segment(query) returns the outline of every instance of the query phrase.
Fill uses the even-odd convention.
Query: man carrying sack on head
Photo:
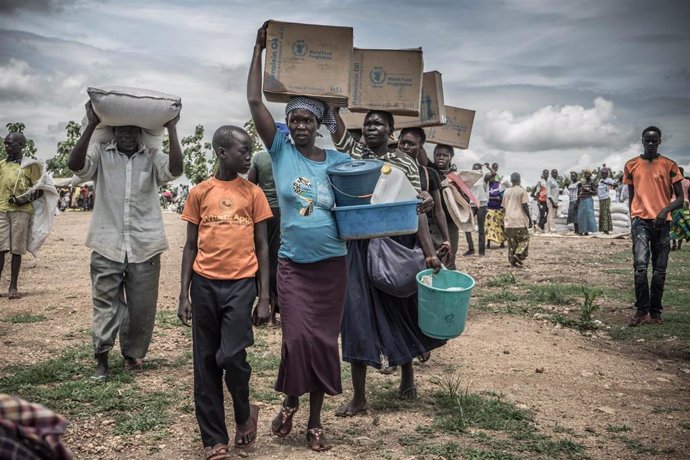
[[[113,129],[114,139],[109,142],[88,144],[100,120],[90,101],[86,106],[87,126],[69,157],[69,168],[83,181],[93,180],[96,198],[86,245],[92,249],[91,266],[93,305],[93,331],[94,351],[97,364],[94,379],[104,379],[109,376],[108,357],[118,331],[126,371],[139,371],[143,369],[143,359],[148,350],[154,326],[160,270],[160,254],[168,248],[164,230],[158,194],[159,186],[181,175],[183,171],[182,154],[176,130],[179,115],[166,123],[170,144],[170,156],[157,149],[145,146],[141,141],[142,129],[136,126],[118,126]]]

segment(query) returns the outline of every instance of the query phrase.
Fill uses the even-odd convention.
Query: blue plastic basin
[[[342,240],[352,240],[412,234],[417,232],[418,224],[417,205],[421,202],[418,200],[411,201],[343,207],[339,206],[333,208],[339,235]]]

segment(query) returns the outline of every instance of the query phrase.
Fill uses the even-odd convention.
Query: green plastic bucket
[[[418,324],[423,333],[430,337],[440,339],[449,339],[457,337],[464,331],[472,292],[475,285],[474,279],[467,274],[458,271],[442,270],[434,276],[432,268],[419,272],[416,276],[418,287]],[[426,275],[432,275],[432,286],[427,286],[421,282],[421,278]]]

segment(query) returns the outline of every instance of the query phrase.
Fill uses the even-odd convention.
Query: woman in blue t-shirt
[[[286,107],[286,121],[292,140],[275,128],[275,122],[262,100],[261,87],[261,61],[266,39],[266,23],[258,32],[248,78],[247,95],[251,113],[258,133],[267,148],[272,160],[273,172],[281,215],[281,235],[277,279],[279,304],[281,308],[282,346],[280,367],[275,389],[286,395],[283,405],[272,423],[272,433],[280,437],[288,436],[292,428],[292,419],[299,406],[299,396],[310,393],[310,412],[307,430],[307,440],[311,450],[322,451],[332,447],[325,440],[320,418],[324,394],[335,395],[342,393],[338,339],[347,286],[346,243],[339,239],[333,213],[334,197],[325,171],[332,164],[350,160],[348,155],[315,146],[317,130],[322,123],[333,133],[335,121],[327,106],[319,101],[304,97],[292,98]]]

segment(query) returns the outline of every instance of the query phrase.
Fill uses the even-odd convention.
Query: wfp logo
[[[382,67],[376,67],[370,71],[370,79],[373,84],[382,84],[385,82],[386,78],[386,73],[383,69]]]
[[[292,47],[293,54],[298,57],[302,57],[306,55],[308,51],[308,47],[305,41],[303,40],[298,40],[296,41],[295,41]]]

